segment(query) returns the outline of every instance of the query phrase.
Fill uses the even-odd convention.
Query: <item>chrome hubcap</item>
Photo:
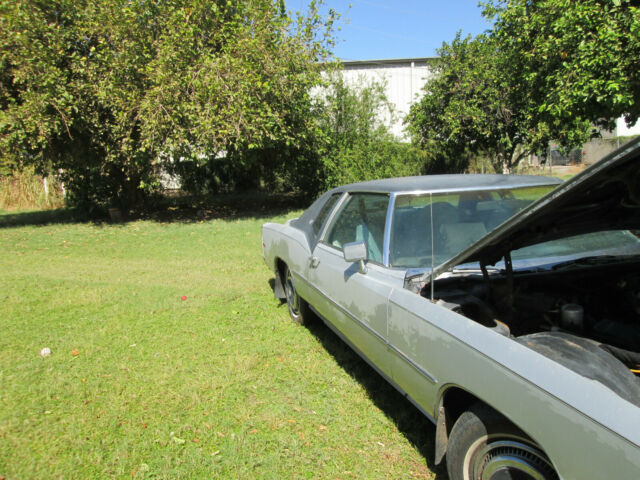
[[[497,441],[485,444],[477,453],[471,469],[472,479],[485,480],[556,480],[557,476],[551,464],[542,452],[528,444],[515,439]]]

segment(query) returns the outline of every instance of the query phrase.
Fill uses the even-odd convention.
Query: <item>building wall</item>
[[[624,118],[619,118],[616,123],[616,130],[617,136],[627,136],[640,135],[640,122],[636,122],[633,126],[627,126]]]
[[[373,80],[387,85],[385,91],[387,98],[394,106],[394,119],[384,119],[389,123],[393,134],[407,142],[408,138],[403,122],[405,117],[409,112],[410,106],[421,97],[423,86],[433,73],[429,63],[433,61],[432,58],[389,60],[354,62],[345,62],[342,74],[346,82],[351,85],[356,85]]]
[[[403,122],[405,117],[409,112],[410,106],[421,98],[426,81],[434,74],[432,66],[435,57],[424,58],[345,62],[342,74],[346,81],[352,85],[357,85],[372,79],[386,84],[386,97],[395,107],[395,119],[385,119],[391,127],[391,131],[399,138],[405,141],[409,140]],[[640,121],[628,128],[623,118],[619,118],[616,123],[616,129],[612,132],[602,132],[602,139],[594,139],[583,146],[582,159],[585,163],[592,163],[616,148],[618,143],[611,138],[640,135]]]

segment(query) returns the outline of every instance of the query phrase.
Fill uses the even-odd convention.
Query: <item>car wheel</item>
[[[284,290],[290,316],[294,322],[302,325],[309,319],[310,315],[308,304],[297,294],[293,277],[291,272],[287,265],[284,269]]]
[[[447,468],[450,480],[557,480],[558,476],[548,458],[530,438],[503,416],[494,410],[478,403],[460,416],[452,429],[447,449]]]

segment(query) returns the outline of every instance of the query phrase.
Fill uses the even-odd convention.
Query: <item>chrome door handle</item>
[[[309,264],[311,268],[317,268],[320,262],[318,258],[314,256],[310,256],[312,257],[309,257]]]

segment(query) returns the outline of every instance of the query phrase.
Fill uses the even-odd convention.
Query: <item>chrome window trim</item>
[[[314,232],[316,238],[320,238],[324,231],[328,223],[331,219],[337,205],[341,203],[341,199],[344,195],[344,192],[335,192],[328,197],[326,201],[319,210],[318,213],[319,214],[326,205],[326,204],[330,202],[332,198],[337,197],[336,201],[326,217],[320,229],[317,234]],[[315,222],[317,220],[318,216],[317,214],[313,221]]]
[[[349,195],[349,192],[342,192],[341,197],[337,201],[332,210],[327,218],[318,238],[317,243],[322,243],[327,244],[324,240],[329,228],[333,224],[335,216],[341,211],[342,207]]]
[[[376,260],[367,259],[368,262],[388,268],[388,260],[386,264],[384,260],[386,251],[388,258],[388,253],[384,246],[387,245],[387,224],[389,217],[389,207],[393,193],[387,192],[376,192],[355,191],[351,192],[344,192],[343,198],[339,199],[334,209],[326,222],[321,235],[315,246],[321,244],[330,247],[334,250],[342,253],[342,249],[338,248],[326,241],[326,238],[334,223],[339,216],[348,200],[349,197],[359,194],[366,194],[384,196],[388,197],[388,201],[387,212],[385,218],[385,229],[383,235],[383,254],[382,263],[374,261]]]
[[[386,217],[385,224],[384,236],[383,245],[383,254],[382,263],[385,267],[389,268],[390,264],[390,242],[392,223],[393,214],[395,206],[395,202],[397,194],[393,191],[390,195]]]
[[[538,184],[518,183],[507,185],[487,185],[459,188],[453,188],[447,187],[431,189],[402,190],[380,189],[371,189],[363,188],[345,191],[350,194],[363,193],[394,195],[409,195],[440,194],[453,194],[461,192],[480,191],[489,191],[508,190],[528,188],[547,187],[555,188],[562,184],[562,182],[557,183],[542,183]]]

